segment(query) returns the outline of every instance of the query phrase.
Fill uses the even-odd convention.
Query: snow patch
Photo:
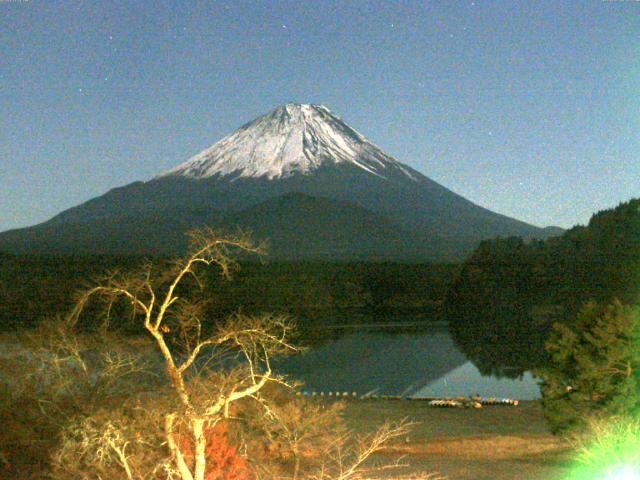
[[[401,163],[385,153],[322,105],[300,104],[289,103],[279,107],[236,130],[208,148],[179,165],[160,174],[156,178],[171,176],[184,176],[192,178],[205,178],[217,175],[239,177],[265,177],[272,179],[287,177],[297,173],[309,174],[324,164],[350,163],[371,174],[384,178],[387,169],[393,169],[413,180],[418,180]]]

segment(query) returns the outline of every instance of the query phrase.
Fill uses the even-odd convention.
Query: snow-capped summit
[[[14,253],[86,253],[174,255],[188,249],[186,232],[207,225],[226,231],[250,230],[256,239],[271,239],[270,253],[275,259],[298,260],[448,261],[463,259],[481,240],[497,237],[545,238],[551,232],[492,212],[473,203],[386,154],[323,106],[291,103],[279,107],[245,125],[186,162],[148,181],[140,181],[110,190],[103,195],[60,213],[42,225],[0,233],[0,250]]]
[[[264,177],[271,179],[287,177],[297,173],[308,174],[323,165],[347,162],[379,177],[386,178],[390,169],[414,179],[412,172],[392,157],[386,154],[363,136],[345,123],[325,106],[320,105],[287,103],[251,121],[180,165],[162,173],[157,178],[171,176],[184,176],[194,178],[205,178],[217,175],[237,177]]]

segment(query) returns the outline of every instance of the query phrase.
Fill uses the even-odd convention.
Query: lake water
[[[503,397],[526,400],[540,398],[540,391],[536,381],[529,372],[519,379],[512,379],[483,376],[456,346],[445,326],[435,326],[426,333],[390,333],[368,329],[352,329],[336,339],[327,341],[303,353],[278,362],[278,370],[304,382],[303,390],[310,392],[354,392],[358,394],[399,395],[406,397],[468,396],[476,393],[485,397]]]
[[[529,372],[519,379],[512,379],[483,376],[456,346],[445,325],[434,325],[425,332],[415,333],[389,333],[388,328],[343,328],[337,339],[333,329],[326,329],[326,338],[332,338],[300,354],[288,357],[275,363],[276,370],[304,382],[303,390],[310,392],[355,392],[359,395],[373,394],[382,395],[399,395],[405,397],[451,397],[478,394],[484,397],[502,397],[525,400],[540,398],[540,390],[535,380]],[[0,356],[23,349],[18,345],[4,345],[0,341]]]

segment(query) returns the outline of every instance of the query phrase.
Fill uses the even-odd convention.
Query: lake
[[[409,333],[398,333],[399,330],[415,327],[417,323],[353,324],[318,329],[315,336],[327,339],[300,354],[277,360],[274,364],[277,371],[304,382],[303,392],[355,392],[359,395],[399,395],[405,397],[451,397],[478,394],[484,397],[503,397],[523,400],[540,399],[540,391],[536,381],[530,373],[526,373],[519,379],[500,378],[482,375],[477,369],[456,346],[445,323],[421,324],[420,331]],[[24,347],[18,345],[4,344],[0,341],[0,356],[15,353]],[[163,367],[158,356],[158,369]]]
[[[304,382],[303,392],[355,392],[359,395],[400,395],[404,397],[415,397],[466,396],[478,394],[484,397],[504,397],[525,400],[540,398],[540,390],[534,377],[527,371],[520,379],[498,378],[491,376],[483,376],[456,346],[446,326],[442,324],[435,324],[426,331],[415,333],[390,333],[383,327],[360,326],[356,328],[336,327],[343,329],[339,337],[327,326],[327,341],[311,348],[302,354],[287,358],[277,363],[278,370]]]

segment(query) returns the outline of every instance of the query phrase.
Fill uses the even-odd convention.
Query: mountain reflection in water
[[[456,346],[446,327],[434,327],[432,331],[416,333],[386,333],[382,331],[349,331],[338,338],[313,347],[302,354],[280,360],[276,367],[278,371],[304,382],[303,390],[310,392],[354,392],[358,394],[399,395],[406,397],[467,396],[477,393],[483,396],[506,397],[520,399],[540,398],[540,392],[535,380],[528,371],[521,379],[498,378],[491,376],[483,376]]]

